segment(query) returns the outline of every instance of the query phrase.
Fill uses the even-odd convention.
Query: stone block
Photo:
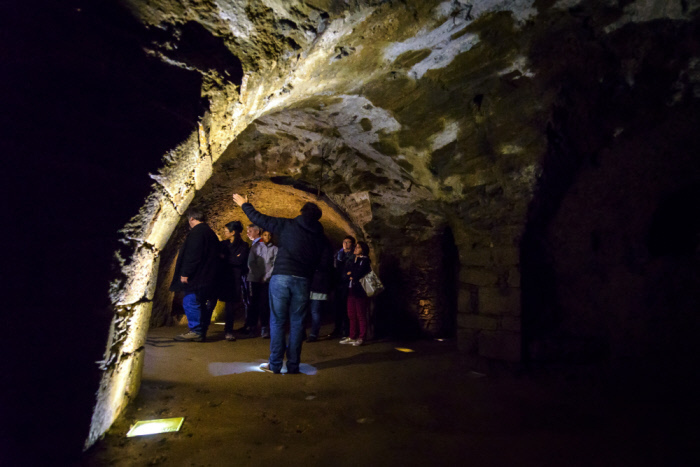
[[[469,248],[476,243],[477,244],[490,244],[490,233],[485,231],[479,230],[465,226],[465,224],[461,221],[453,226],[453,233],[456,245],[460,247],[460,251],[463,248]]]
[[[89,447],[107,430],[128,405],[136,396],[139,390],[144,358],[144,351],[140,350],[121,359],[114,368],[108,369],[103,373],[97,395],[97,400],[85,446]]]
[[[165,246],[172,232],[180,219],[180,215],[166,195],[159,191],[154,191],[147,197],[146,202],[137,215],[133,217],[125,227],[119,231],[125,238],[147,243],[160,250]]]
[[[478,343],[478,354],[483,357],[512,362],[519,362],[521,359],[521,333],[502,331],[482,331],[477,335]]]
[[[200,161],[199,148],[199,138],[196,130],[184,142],[174,149],[168,152],[164,158],[165,163],[156,175],[151,175],[152,179],[159,183],[177,206],[181,205],[188,197],[187,192],[194,189],[194,178],[195,170]]]
[[[519,248],[512,246],[507,246],[497,245],[493,248],[492,255],[494,260],[497,264],[504,265],[516,265],[520,263],[520,252]]]
[[[499,322],[498,318],[483,316],[473,314],[457,313],[457,321],[458,327],[470,329],[487,330],[494,330],[498,329]]]
[[[127,332],[127,336],[124,342],[121,346],[121,353],[133,353],[145,345],[148,329],[149,329],[150,319],[153,303],[149,301],[139,303],[130,308],[131,314],[128,319]]]
[[[479,314],[520,316],[521,312],[521,294],[519,288],[510,288],[504,289],[492,287],[479,287]]]
[[[345,211],[356,225],[363,226],[370,222],[373,217],[369,193],[365,191],[354,193],[345,197],[343,204],[345,209]]]
[[[498,277],[496,273],[490,270],[482,268],[466,267],[462,267],[459,274],[459,282],[481,286],[493,286],[497,284]]]
[[[207,155],[199,159],[195,167],[194,175],[195,189],[200,190],[205,184],[208,179],[212,176],[213,170],[212,163],[212,159]]]
[[[500,329],[506,331],[517,332],[521,332],[521,317],[502,317],[500,320]]]
[[[519,288],[521,284],[521,277],[519,268],[513,266],[508,272],[508,280],[507,282],[509,287],[515,288]]]
[[[184,214],[190,204],[194,198],[195,194],[195,190],[194,186],[188,186],[187,189],[177,194],[177,196],[173,197],[173,203],[175,204],[177,211],[180,215]]]
[[[130,261],[122,267],[122,272],[126,279],[119,289],[113,292],[111,297],[115,305],[122,306],[133,304],[145,298],[152,299],[155,291],[159,259],[154,251],[148,248],[138,248],[133,254]]]
[[[475,288],[471,287],[463,287],[458,290],[458,303],[457,305],[458,313],[477,313],[477,292]]]
[[[472,249],[468,248],[460,248],[459,252],[460,258],[460,262],[462,266],[488,266],[492,264],[491,248],[481,248]]]

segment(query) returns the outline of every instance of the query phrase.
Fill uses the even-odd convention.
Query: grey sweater
[[[248,264],[249,272],[247,278],[248,282],[269,282],[277,255],[278,247],[271,243],[265,244],[261,239],[258,242],[254,243],[250,250],[248,257]]]

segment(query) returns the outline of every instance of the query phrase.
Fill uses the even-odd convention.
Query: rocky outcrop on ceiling
[[[147,325],[149,310],[139,322],[127,319],[138,306],[151,309],[160,257],[183,211],[194,201],[216,212],[230,207],[230,200],[206,185],[213,173],[221,174],[217,183],[232,190],[263,179],[282,178],[318,188],[370,243],[389,290],[376,304],[394,310],[390,321],[403,323],[403,333],[455,334],[467,354],[518,362],[524,355],[542,358],[565,354],[578,358],[614,354],[625,346],[643,354],[650,330],[645,325],[628,332],[629,316],[640,303],[623,299],[648,285],[648,267],[656,278],[667,266],[650,265],[644,241],[657,204],[677,187],[692,185],[700,178],[695,157],[700,62],[697,1],[459,0],[441,1],[127,1],[128,8],[156,35],[144,49],[173,65],[201,72],[208,109],[189,139],[168,153],[145,206],[124,230],[123,274],[112,286],[112,300],[122,314],[115,322],[115,333],[126,336]],[[105,359],[105,370],[139,373],[129,361],[139,342],[125,350],[113,339]],[[95,437],[111,419],[103,414],[94,425]],[[659,309],[646,309],[650,320]],[[106,379],[102,394],[111,394]]]

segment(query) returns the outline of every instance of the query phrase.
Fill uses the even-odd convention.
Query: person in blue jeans
[[[204,342],[211,319],[213,307],[216,303],[217,279],[220,246],[218,237],[206,223],[203,212],[192,208],[185,214],[191,229],[179,251],[170,290],[176,292],[184,292],[183,306],[188,322],[189,332],[173,337],[177,341],[187,341]]]
[[[270,319],[270,353],[269,362],[261,365],[261,369],[278,374],[282,371],[285,354],[287,358],[287,374],[298,374],[299,370],[305,318],[309,300],[310,280],[318,266],[324,247],[328,242],[325,236],[323,227],[319,221],[323,213],[316,204],[308,202],[301,209],[300,215],[294,218],[281,218],[264,215],[256,210],[248,200],[247,196],[233,194],[233,201],[241,207],[251,222],[276,235],[278,239],[278,251],[270,280],[269,293],[271,314]],[[288,321],[290,326],[289,345],[285,346],[285,326]]]

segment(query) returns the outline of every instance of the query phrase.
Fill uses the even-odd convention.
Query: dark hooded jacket
[[[249,203],[243,203],[242,209],[251,221],[265,230],[269,231],[277,236],[279,248],[272,273],[272,275],[288,275],[311,278],[318,266],[321,255],[326,242],[323,228],[319,221],[303,214],[292,219],[267,216],[259,212]]]
[[[180,249],[176,263],[173,279],[169,290],[176,292],[197,293],[211,299],[216,293],[216,283],[218,268],[220,247],[218,237],[206,223],[200,223],[192,228]],[[180,276],[188,277],[188,283],[181,283]]]

